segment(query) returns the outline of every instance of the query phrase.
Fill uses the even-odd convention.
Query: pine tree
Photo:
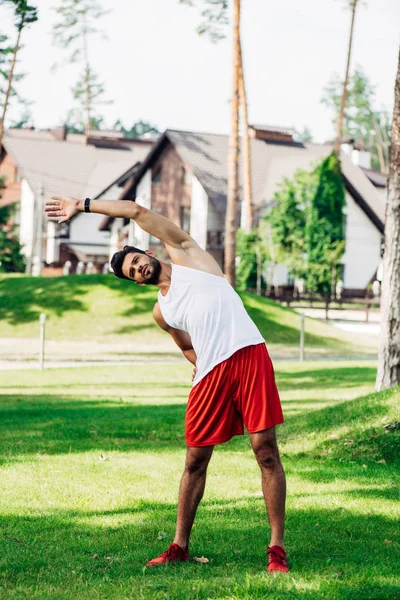
[[[21,45],[21,38],[24,28],[38,19],[37,8],[28,4],[26,0],[2,0],[2,4],[8,4],[12,6],[14,10],[15,25],[17,32],[16,44],[13,46],[4,45],[0,50],[0,74],[6,81],[6,85],[4,91],[4,98],[2,102],[2,112],[0,120],[0,148],[1,146],[5,125],[5,121],[11,97],[15,94],[14,84],[21,76],[16,75],[15,70],[18,55]],[[8,40],[3,34],[0,38],[0,43],[4,44]]]
[[[99,19],[105,16],[109,11],[103,10],[101,2],[97,0],[61,0],[61,4],[55,10],[59,18],[53,29],[53,40],[56,45],[70,51],[69,62],[82,64],[83,70],[77,83],[72,90],[74,98],[80,102],[85,116],[85,129],[89,131],[95,123],[95,109],[99,104],[110,103],[104,100],[104,85],[99,81],[98,76],[93,69],[89,57],[89,37],[102,32],[95,25]]]

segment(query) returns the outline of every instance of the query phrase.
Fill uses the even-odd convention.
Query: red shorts
[[[257,432],[284,422],[278,390],[276,386],[273,367],[265,343],[241,348],[226,360],[219,364],[193,387],[189,396],[186,414],[186,442],[188,446],[206,446],[224,443],[233,437],[244,433],[244,424],[249,433]]]

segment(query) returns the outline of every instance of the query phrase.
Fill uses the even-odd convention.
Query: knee
[[[205,457],[187,456],[185,466],[185,471],[190,474],[202,475],[206,473],[207,467],[209,461],[204,458]]]
[[[255,450],[256,459],[261,469],[269,470],[269,471],[273,470],[280,465],[280,460],[278,448],[275,444],[271,446],[265,446],[261,448]]]

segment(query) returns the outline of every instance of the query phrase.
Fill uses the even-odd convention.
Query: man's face
[[[133,252],[127,254],[124,259],[122,267],[122,271],[125,276],[139,284],[157,285],[158,284],[161,271],[161,264],[155,257],[145,254]]]

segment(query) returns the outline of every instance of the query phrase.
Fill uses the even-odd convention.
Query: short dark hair
[[[123,262],[127,254],[132,253],[137,253],[146,254],[146,252],[138,248],[131,246],[127,245],[120,251],[116,252],[113,256],[111,260],[111,267],[113,270],[115,276],[119,278],[126,279],[131,280],[123,274],[122,269]]]

